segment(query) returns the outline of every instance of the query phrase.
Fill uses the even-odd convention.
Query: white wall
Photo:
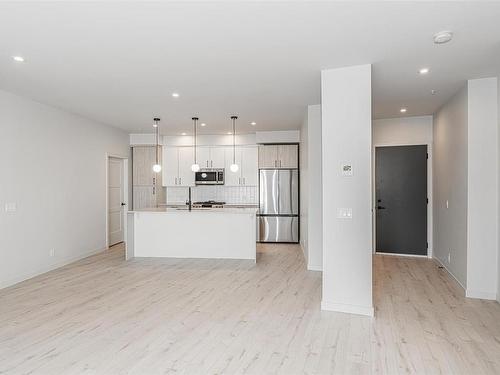
[[[497,78],[468,80],[468,170],[467,241],[467,296],[477,298],[496,299],[497,288],[498,216],[498,118]]]
[[[427,256],[432,257],[433,231],[433,185],[432,180],[433,176],[432,169],[433,149],[432,151],[433,139],[433,116],[415,116],[413,117],[407,117],[384,119],[374,120],[372,127],[373,150],[372,157],[372,174],[373,178],[372,183],[373,190],[372,199],[375,199],[375,148],[378,146],[420,145],[427,145],[428,149],[427,182],[427,191],[429,202],[428,207],[427,223],[428,241],[429,247]],[[376,243],[376,215],[374,210],[373,215],[373,226],[374,243]]]
[[[500,237],[497,237],[499,247],[497,255],[498,262],[497,260],[498,267],[497,270],[498,270],[497,281],[497,301],[500,302]],[[498,77],[497,78],[497,92],[498,124],[498,128],[500,129],[500,76]],[[500,226],[500,198],[499,201],[499,214],[498,212],[499,218],[499,224]],[[499,132],[499,140],[498,138],[499,150],[500,150],[500,130]],[[499,189],[498,194],[500,195],[500,179],[499,181]],[[499,180],[500,178],[500,170],[497,170],[498,176],[499,174]],[[499,169],[500,167],[500,158],[498,163]],[[498,232],[500,236],[500,228],[499,226],[498,231]],[[499,159],[500,157],[500,152],[499,153]]]
[[[105,248],[106,202],[106,153],[127,156],[129,152],[129,139],[127,133],[8,93],[0,90],[0,125],[1,129],[0,146],[0,257],[0,287],[4,287],[86,256]],[[4,207],[7,202],[14,202],[17,207],[17,212],[5,212]],[[55,256],[49,257],[50,249],[55,249]]]
[[[303,251],[307,267],[309,268],[308,240],[309,191],[309,161],[308,154],[309,148],[308,141],[308,108],[306,108],[303,121],[300,128],[300,147],[299,149],[300,153],[299,157],[300,179],[300,244]]]
[[[309,222],[308,235],[309,257],[308,267],[312,270],[322,270],[323,258],[323,211],[322,172],[322,138],[321,109],[321,105],[312,105],[308,107],[309,127],[309,180],[310,184],[309,189]]]
[[[262,131],[256,132],[256,143],[262,144],[271,143],[298,143],[300,140],[300,130],[288,130],[286,131]]]
[[[434,116],[433,151],[434,151],[433,166],[434,236],[433,254],[464,287],[466,286],[467,264],[467,139],[467,87],[465,86],[450,99]],[[450,254],[450,262],[448,262],[448,254]],[[448,209],[445,205],[448,200]]]
[[[373,315],[372,290],[372,248],[371,191],[371,105],[371,64],[337,69],[323,70],[321,75],[322,145],[323,197],[323,286],[322,309],[369,315]],[[353,177],[342,177],[341,168],[343,163],[353,165]],[[352,208],[352,219],[338,218],[339,208]]]
[[[433,130],[433,116],[417,116],[413,117],[407,117],[373,120],[373,145],[404,145],[427,144],[432,144]]]

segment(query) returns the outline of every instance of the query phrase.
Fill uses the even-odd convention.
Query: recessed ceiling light
[[[432,91],[431,89],[431,94],[434,95],[438,92],[437,91],[433,89]]]
[[[428,73],[429,73],[429,68],[422,68],[420,69],[419,70],[419,74],[424,75]]]
[[[182,134],[183,136],[187,135],[187,133],[183,132]]]
[[[227,132],[228,135],[231,135],[233,133],[231,132]]]
[[[206,123],[201,123],[200,125],[203,127],[207,126],[206,125]]]
[[[180,96],[179,93],[174,92],[173,94],[172,92],[172,97],[177,98]]]
[[[251,122],[251,125],[254,126],[256,125],[256,122]]]
[[[406,113],[407,111],[407,109],[405,108],[401,108],[400,111],[402,113]]]
[[[23,62],[26,60],[21,56],[12,56],[13,60],[17,62]]]
[[[453,36],[453,32],[449,31],[440,31],[433,36],[434,42],[436,44],[443,44],[448,42],[452,40]]]

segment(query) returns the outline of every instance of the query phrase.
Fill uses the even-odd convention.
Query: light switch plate
[[[7,202],[9,203],[5,203],[5,212],[15,212],[17,209],[16,203],[14,202]]]
[[[352,208],[338,208],[337,213],[337,218],[342,219],[352,219]]]

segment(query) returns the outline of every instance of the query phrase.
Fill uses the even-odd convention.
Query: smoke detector
[[[452,40],[453,36],[453,32],[449,31],[440,31],[433,36],[433,39],[435,44],[443,44],[448,42]]]

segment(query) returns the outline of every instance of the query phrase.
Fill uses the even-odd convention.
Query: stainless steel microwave
[[[195,185],[224,185],[224,167],[219,169],[202,169],[195,173]]]

